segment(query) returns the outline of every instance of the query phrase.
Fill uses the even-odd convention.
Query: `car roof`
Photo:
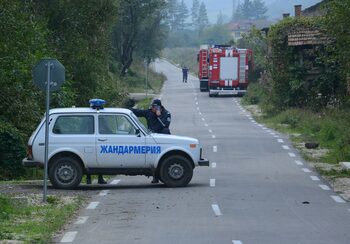
[[[104,108],[99,110],[91,108],[92,107],[70,107],[68,108],[60,108],[50,109],[50,114],[55,114],[60,113],[58,114],[71,113],[120,113],[129,114],[132,112],[128,109],[122,108]]]

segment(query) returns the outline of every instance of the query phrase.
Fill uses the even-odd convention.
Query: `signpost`
[[[45,141],[44,174],[44,183],[43,198],[43,202],[46,202],[47,194],[48,162],[49,135],[49,120],[50,98],[50,92],[58,90],[61,86],[65,80],[65,69],[63,65],[56,59],[42,59],[34,68],[32,72],[33,77],[33,81],[41,90],[46,91],[46,108]]]

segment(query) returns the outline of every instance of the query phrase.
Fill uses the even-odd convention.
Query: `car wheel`
[[[50,166],[49,171],[49,177],[52,184],[55,188],[67,189],[71,189],[76,187],[80,184],[82,177],[83,171],[82,173],[82,168],[78,161],[75,159],[71,157],[61,157],[54,159],[54,160]]]
[[[161,165],[160,170],[160,177],[162,181],[166,186],[171,187],[182,187],[188,185],[188,184],[191,180],[193,175],[193,169],[191,164],[189,160],[186,158],[182,156],[178,155],[174,155],[169,157],[165,159]]]

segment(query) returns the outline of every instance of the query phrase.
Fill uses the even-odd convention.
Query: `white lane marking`
[[[278,138],[279,136],[278,135],[274,135],[274,138]]]
[[[283,139],[278,139],[276,140],[280,143],[284,143]]]
[[[215,139],[217,137],[214,135],[212,135],[212,138]]]
[[[212,204],[212,208],[216,216],[221,216],[222,214],[218,205],[216,204]]]
[[[326,185],[319,185],[320,188],[324,190],[331,190],[329,189],[331,188]]]
[[[201,111],[200,113],[199,111],[199,115],[202,115]]]
[[[345,199],[344,201],[341,197],[333,195],[330,197],[335,201],[339,203],[345,203]]]
[[[210,129],[208,130],[210,134],[211,133],[214,132]]]
[[[198,112],[200,109],[198,106],[197,108]]]
[[[208,125],[209,124],[205,123],[205,126],[208,127]]]
[[[212,162],[212,168],[216,168],[217,164],[216,162]]]
[[[88,209],[95,209],[99,204],[99,202],[92,202],[85,208]]]
[[[306,173],[311,173],[312,171],[307,168],[302,168],[302,170]]]
[[[210,179],[210,187],[215,187],[215,184],[216,180],[214,179]]]
[[[272,135],[276,135],[277,134],[273,132],[269,133]]]
[[[287,154],[291,157],[295,157],[297,156],[293,153],[289,153]]]
[[[114,185],[115,185],[119,183],[121,180],[120,179],[116,179],[114,180],[109,184]]]
[[[271,133],[271,130],[266,130],[266,132]]]
[[[213,146],[213,152],[217,152],[217,146]]]
[[[85,224],[89,217],[90,216],[80,216],[74,224]]]
[[[97,195],[102,196],[106,196],[109,192],[109,190],[103,190]]]
[[[60,242],[62,243],[66,243],[73,242],[77,233],[77,231],[71,231],[73,232],[69,232],[65,233],[65,234],[61,240]]]
[[[204,120],[205,122],[205,118],[201,118],[203,122]]]
[[[244,244],[239,240],[232,240],[232,243],[235,244]]]
[[[196,102],[196,105],[198,105],[198,102]]]
[[[259,124],[258,125],[259,127],[263,127],[263,125]]]
[[[282,148],[286,150],[289,150],[290,148],[288,146],[284,145],[282,145]]]
[[[314,181],[320,181],[320,179],[316,176],[310,176],[310,178]]]

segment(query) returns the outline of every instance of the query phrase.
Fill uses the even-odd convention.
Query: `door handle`
[[[98,138],[98,141],[107,141],[107,138]]]

